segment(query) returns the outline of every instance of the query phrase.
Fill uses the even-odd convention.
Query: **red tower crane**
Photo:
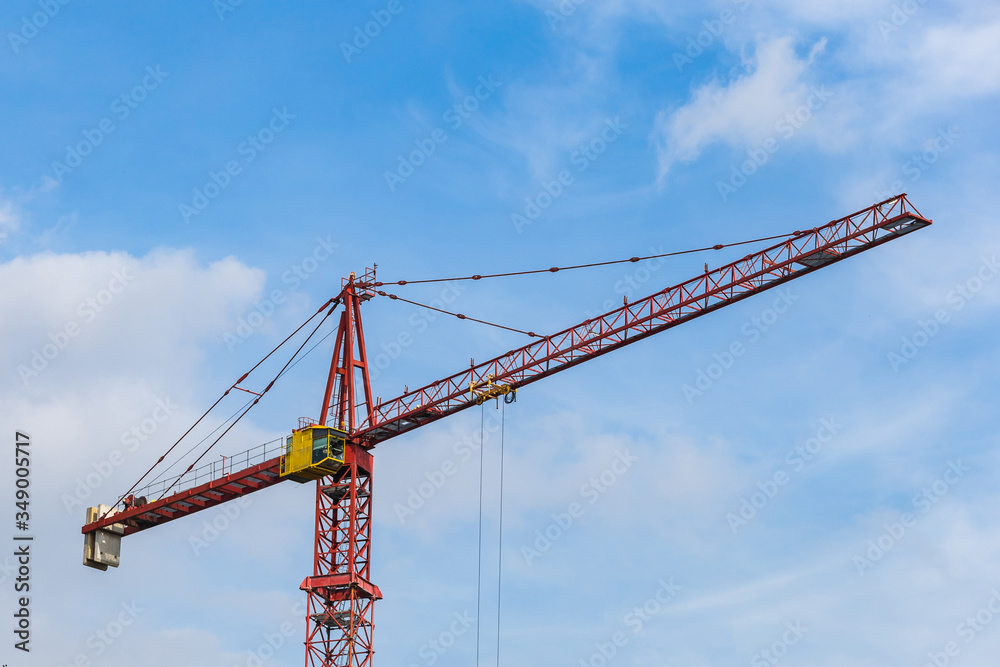
[[[372,398],[361,318],[361,304],[377,295],[394,297],[378,290],[373,269],[359,278],[353,273],[343,282],[341,292],[314,315],[326,311],[325,319],[342,306],[334,351],[318,420],[300,419],[299,427],[272,452],[264,450],[231,460],[229,471],[211,464],[193,471],[194,464],[162,490],[164,496],[150,502],[129,495],[113,507],[89,508],[85,536],[85,564],[102,569],[119,564],[120,537],[170,522],[287,480],[316,482],[314,570],[300,585],[307,596],[306,667],[371,666],[373,654],[373,606],[382,593],[371,580],[371,551],[373,447],[384,441],[493,398],[498,398],[543,378],[787,282],[932,224],[902,194],[819,227],[786,235],[786,240],[683,282],[536,341],[376,405]],[[231,387],[262,397],[274,382],[259,394],[238,386],[246,374]]]

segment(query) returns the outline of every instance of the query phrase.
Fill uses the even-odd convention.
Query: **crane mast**
[[[335,474],[317,479],[313,575],[305,578],[300,587],[308,595],[307,610],[306,667],[328,667],[344,665],[370,667],[373,654],[374,602],[383,595],[370,580],[372,501],[372,454],[356,439],[346,438],[343,466]],[[331,417],[335,426],[350,433],[355,432],[358,424],[373,422],[373,409],[360,309],[361,303],[373,297],[372,289],[357,286],[353,272],[342,286],[341,297],[343,307],[319,421],[324,426]],[[373,270],[365,275],[370,283],[375,278]]]
[[[179,485],[176,492],[140,506],[124,508],[90,507],[85,533],[85,563],[102,569],[118,565],[118,542],[120,538],[229,501],[289,479],[317,479],[313,573],[299,586],[307,595],[306,667],[371,666],[373,653],[374,602],[383,596],[371,581],[372,449],[379,443],[650,336],[742,300],[932,224],[902,194],[816,228],[794,232],[787,240],[695,277],[464,370],[374,406],[372,399],[360,306],[378,294],[374,270],[344,280],[337,301],[343,307],[319,419],[300,419],[294,437],[312,434],[318,443],[322,435],[326,463],[306,466],[305,477],[291,473],[287,463],[293,435],[283,449],[264,461],[211,476],[207,482]],[[341,442],[341,449],[331,450],[333,441]]]

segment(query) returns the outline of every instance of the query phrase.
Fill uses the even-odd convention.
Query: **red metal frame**
[[[319,421],[325,425],[328,417],[350,433],[342,470],[317,482],[314,571],[300,586],[308,594],[306,667],[371,666],[374,601],[383,596],[370,581],[372,462],[370,449],[380,442],[475,405],[469,387],[492,383],[519,387],[739,301],[929,225],[931,221],[920,216],[903,194],[812,230],[797,233],[790,239],[630,304],[373,407],[359,305],[373,296],[374,270],[367,271],[362,280],[346,279],[340,297],[344,306]],[[129,509],[82,527],[84,534],[115,523],[124,523],[127,535],[245,495],[287,479],[279,476],[279,457],[141,507]],[[359,402],[358,383],[364,398]]]
[[[84,533],[115,523],[124,523],[124,535],[129,535],[224,503],[273,485],[284,480],[279,473],[280,457],[225,475],[220,478],[129,510],[112,515],[107,518],[84,527]]]
[[[371,292],[364,290],[356,290],[352,273],[340,296],[344,307],[336,338],[334,354],[324,395],[319,425],[326,425],[328,417],[333,411],[336,417],[334,427],[353,433],[359,423],[371,423],[373,415],[372,398],[360,311],[360,303],[371,298]],[[364,403],[357,403],[356,384],[360,381],[363,389]],[[374,282],[374,272],[369,274]]]
[[[373,654],[373,623],[374,601],[382,597],[378,588],[370,582],[372,483],[372,455],[350,437],[345,450],[345,464],[338,473],[317,481],[314,556],[314,573],[304,580],[300,588],[308,594],[306,650],[306,667],[370,667]],[[366,354],[360,312],[360,302],[372,297],[369,292],[356,290],[353,274],[344,286],[340,297],[344,306],[339,326],[319,423],[325,424],[330,416],[338,427],[353,433],[361,421],[370,422],[373,412]],[[364,400],[357,403],[357,384],[361,384]]]
[[[314,574],[303,581],[300,588],[308,594],[306,654],[306,667],[329,667],[346,665],[364,667],[370,666],[373,654],[374,601],[382,597],[378,587],[370,582],[371,528],[372,511],[371,482],[372,454],[353,442],[348,442],[344,466],[340,472],[317,482]]]
[[[376,406],[374,419],[356,435],[369,448],[387,439],[475,405],[468,388],[485,384],[491,375],[494,383],[520,387],[774,287],[931,224],[919,215],[903,194],[812,230],[798,233],[791,239],[575,326]]]

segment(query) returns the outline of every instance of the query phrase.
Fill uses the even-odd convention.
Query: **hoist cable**
[[[504,482],[504,446],[505,412],[506,399],[505,398],[501,411],[500,458],[500,491],[499,514],[499,544],[498,549],[499,555],[497,593],[498,597],[497,602],[497,646],[496,665],[499,667],[500,657],[501,602],[502,596],[502,590],[501,586],[502,580],[503,544],[503,504]]]
[[[481,437],[480,450],[480,474],[479,507],[478,565],[477,586],[477,615],[476,619],[477,627],[477,643],[476,666],[478,667],[480,663],[481,629],[482,553],[483,498],[484,452],[485,426],[485,402],[481,410],[481,426],[480,433]]]
[[[387,297],[391,299],[400,301],[445,314],[450,315],[462,320],[467,320],[506,330],[526,335],[532,337],[539,337],[536,333],[517,329],[475,318],[459,313],[455,313],[400,297],[396,295],[387,293],[383,291],[377,291],[378,295]]]
[[[407,280],[376,282],[372,283],[373,288],[388,285],[396,285],[419,284],[468,280],[475,280],[545,273],[554,273],[562,271],[596,267],[627,263],[634,263],[645,260],[677,256],[726,248],[797,236],[804,232],[796,232],[725,244],[718,244],[694,249],[657,254],[641,257],[633,257],[625,259],[551,268],[490,274],[464,276],[449,278],[418,280]]]

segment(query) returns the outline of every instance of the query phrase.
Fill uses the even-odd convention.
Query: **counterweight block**
[[[124,533],[124,524],[116,523],[83,535],[85,539],[83,565],[104,571],[110,566],[118,568],[120,561],[120,550],[121,538]],[[86,525],[98,520],[112,509],[104,504],[86,509]]]

